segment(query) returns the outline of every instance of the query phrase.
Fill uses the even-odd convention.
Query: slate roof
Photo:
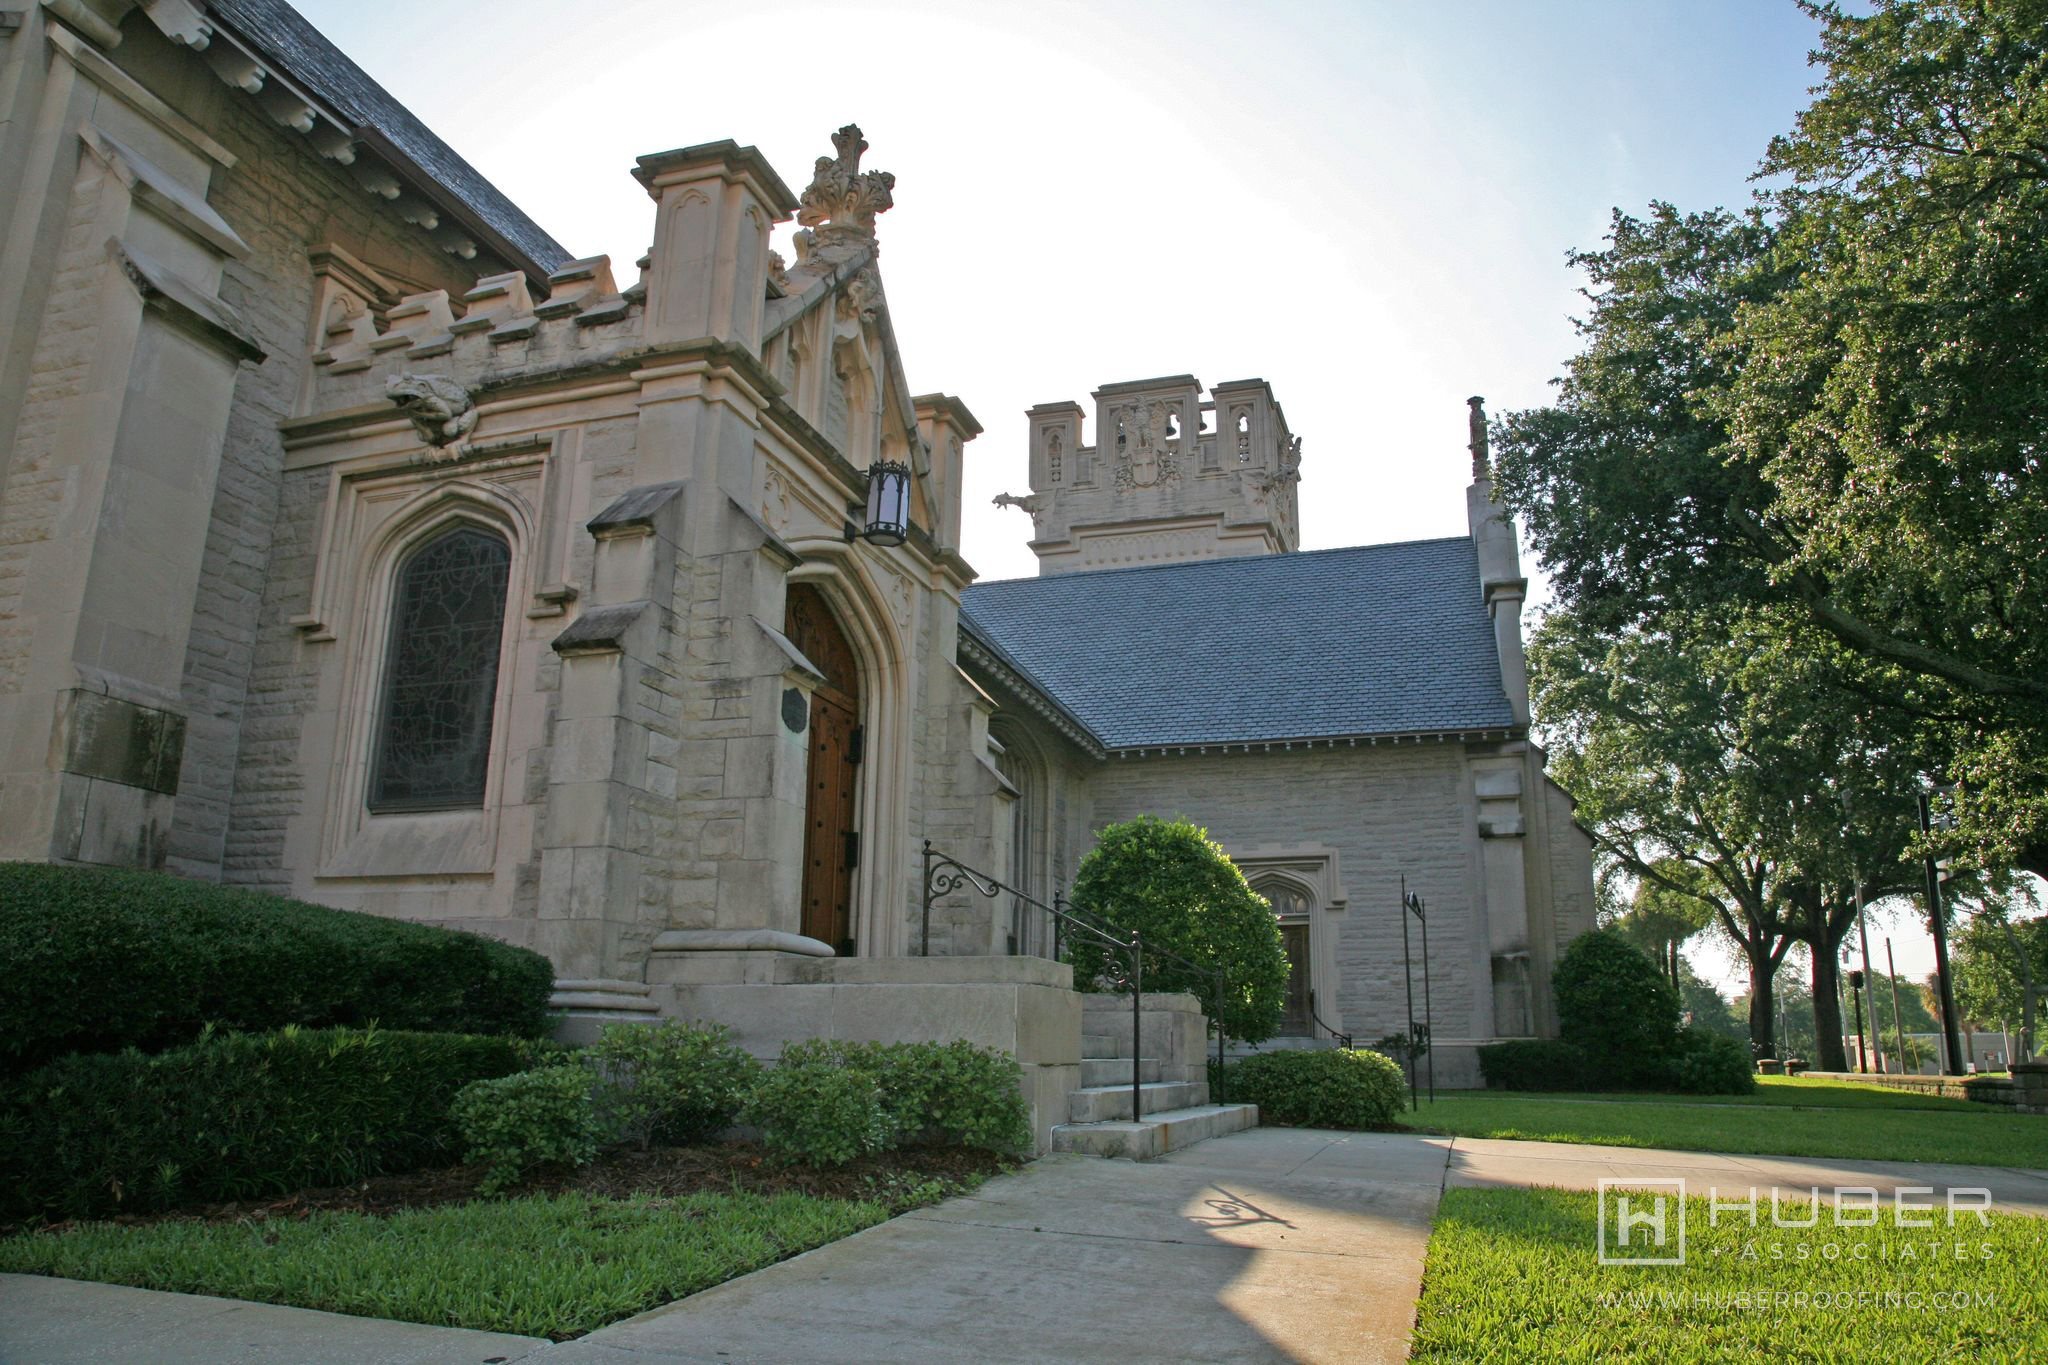
[[[1482,604],[1475,548],[1467,537],[1233,558],[972,584],[965,592],[962,622],[1083,722],[1111,749],[1256,741],[1508,729],[1515,723],[1501,683],[1490,621]]]
[[[284,0],[209,0],[208,7],[223,23],[334,114],[350,122],[358,133],[366,129],[384,142],[447,193],[481,225],[524,256],[545,275],[570,259],[570,254],[491,183],[346,56]]]

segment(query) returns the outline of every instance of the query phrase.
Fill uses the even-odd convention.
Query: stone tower
[[[1182,375],[1107,385],[1095,392],[1094,445],[1082,444],[1083,408],[1070,400],[1029,409],[1029,495],[999,495],[997,506],[1020,506],[1032,515],[1041,575],[1100,568],[1291,551],[1299,547],[1298,493],[1300,446],[1265,380],[1251,379],[1216,385],[1207,402],[1195,377]]]

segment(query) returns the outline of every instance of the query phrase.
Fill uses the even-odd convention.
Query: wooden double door
[[[831,945],[841,956],[854,954],[852,903],[855,874],[860,858],[858,769],[863,757],[860,684],[856,656],[822,596],[811,586],[797,583],[788,589],[785,634],[825,676],[812,696],[809,720],[801,933]]]

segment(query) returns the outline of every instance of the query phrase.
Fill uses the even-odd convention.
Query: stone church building
[[[652,245],[633,271],[571,255],[280,0],[43,0],[0,11],[0,857],[157,868],[491,934],[548,954],[570,1018],[715,1017],[764,1052],[790,1037],[968,1036],[1015,1052],[1042,1114],[1077,1084],[1081,1010],[1041,919],[1022,900],[954,892],[923,920],[925,843],[1044,899],[1067,882],[1096,828],[1146,811],[1203,822],[1271,900],[1297,968],[1288,1030],[1306,1041],[1403,1029],[1401,882],[1427,900],[1440,1082],[1470,1077],[1476,1041],[1555,1031],[1546,983],[1555,952],[1592,921],[1589,846],[1529,740],[1516,548],[1475,438],[1469,537],[1321,551],[1299,549],[1300,445],[1266,383],[1151,379],[1032,409],[1023,437],[1037,579],[978,584],[960,537],[963,464],[982,427],[964,402],[904,374],[877,250],[895,179],[865,166],[859,129],[841,128],[798,192],[753,148],[722,140],[641,156],[632,172],[652,201]],[[770,250],[770,228],[796,218],[794,261]]]

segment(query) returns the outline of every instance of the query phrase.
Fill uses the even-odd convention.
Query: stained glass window
[[[399,568],[395,587],[377,747],[368,803],[372,811],[424,810],[480,805],[484,797],[510,562],[509,546],[502,537],[474,526],[460,526],[436,536],[410,553]]]

